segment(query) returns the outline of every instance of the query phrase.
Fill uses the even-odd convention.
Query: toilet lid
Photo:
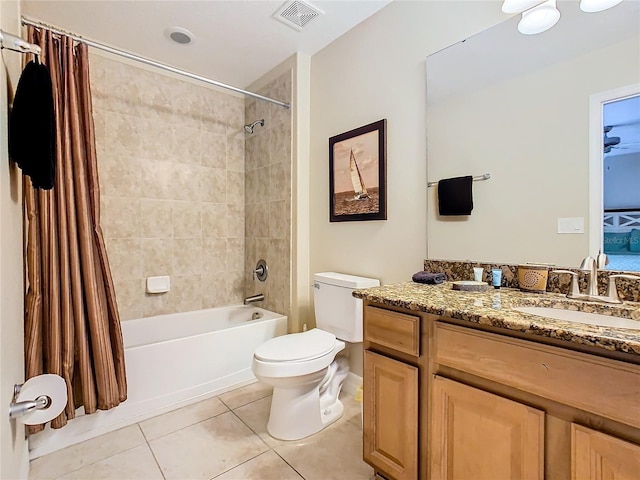
[[[335,346],[336,338],[334,334],[315,328],[306,332],[283,335],[269,340],[257,348],[255,352],[255,357],[259,360],[274,362],[280,362],[309,360],[321,357],[331,352]]]

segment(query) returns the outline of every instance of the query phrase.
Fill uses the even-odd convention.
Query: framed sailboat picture
[[[386,119],[384,119],[329,138],[330,222],[373,220],[386,220]]]

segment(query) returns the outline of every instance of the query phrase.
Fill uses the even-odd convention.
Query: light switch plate
[[[584,217],[568,217],[566,218],[558,218],[557,223],[557,234],[584,234]]]

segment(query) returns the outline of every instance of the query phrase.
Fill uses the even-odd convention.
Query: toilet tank
[[[342,340],[354,343],[363,342],[362,300],[354,298],[352,294],[353,290],[371,287],[380,285],[380,280],[333,272],[314,273],[314,303],[316,326],[321,329],[332,333]]]

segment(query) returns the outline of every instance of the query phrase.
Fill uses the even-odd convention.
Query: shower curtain
[[[76,409],[82,405],[86,414],[114,407],[126,399],[126,385],[123,342],[114,289],[100,223],[100,200],[89,75],[88,50],[86,44],[75,44],[70,38],[28,26],[28,39],[42,48],[41,62],[49,68],[52,82],[56,131],[56,168],[55,185],[52,190],[34,189],[27,176],[23,176],[25,228],[26,237],[25,366],[27,379],[43,373],[53,373],[62,376],[67,383],[68,401],[65,410],[51,422],[52,428],[61,428],[74,417]],[[42,430],[44,425],[30,427],[31,434]]]

